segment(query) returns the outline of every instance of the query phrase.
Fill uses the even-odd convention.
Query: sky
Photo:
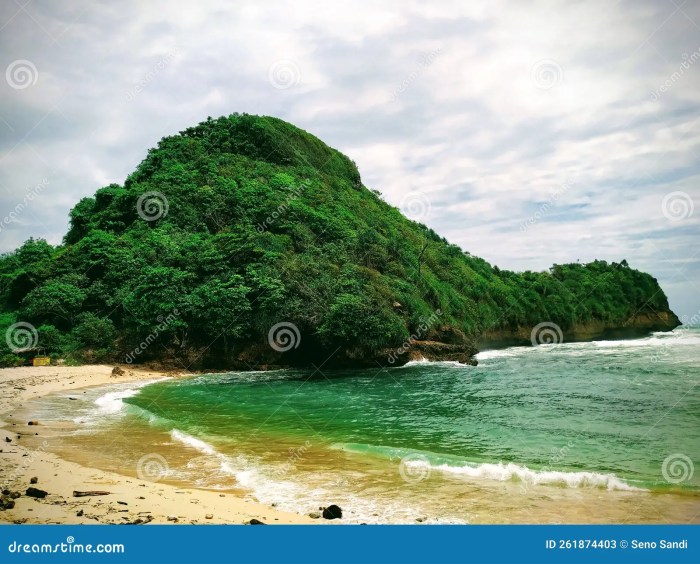
[[[554,263],[627,260],[631,266],[656,276],[683,322],[700,322],[700,2],[673,0],[559,2],[527,1],[274,1],[124,2],[5,0],[0,4],[0,252],[11,251],[32,235],[58,245],[66,231],[69,211],[78,200],[111,183],[121,183],[159,140],[208,118],[239,112],[277,116],[309,131],[357,162],[365,186],[381,191],[386,200],[471,253],[511,270],[545,270]]]

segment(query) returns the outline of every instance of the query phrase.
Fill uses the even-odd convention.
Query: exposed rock
[[[39,425],[38,421],[29,421],[28,424],[30,426],[34,426]]]
[[[115,366],[112,371],[111,374],[112,377],[118,377],[122,376],[126,373],[125,372],[121,367],[117,366]]]
[[[322,516],[318,513],[316,512],[312,512],[308,514],[309,517],[313,519],[318,519]]]
[[[41,499],[45,498],[48,494],[49,493],[45,491],[37,488],[32,487],[28,487],[25,493],[25,495],[35,498],[40,499]]]
[[[3,496],[0,500],[0,511],[3,511],[9,509],[13,509],[15,506],[15,501],[13,500],[8,497]]]
[[[342,509],[337,505],[331,505],[324,509],[322,514],[323,518],[329,520],[338,519],[342,518]]]
[[[249,521],[250,526],[251,525],[265,525],[267,524],[257,519],[254,518]]]
[[[34,477],[30,478],[30,484],[37,484],[38,482],[38,477]]]
[[[173,515],[168,515],[167,517],[167,521],[173,522],[177,522],[178,521],[178,517]]]
[[[213,519],[213,514],[209,513],[205,515],[205,519]]]

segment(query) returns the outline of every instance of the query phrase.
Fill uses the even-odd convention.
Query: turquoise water
[[[125,401],[167,421],[188,435],[233,446],[259,440],[303,445],[306,440],[325,446],[389,458],[416,454],[415,465],[444,466],[446,471],[479,474],[479,464],[517,464],[512,479],[522,479],[529,470],[544,473],[571,473],[548,477],[553,481],[584,481],[579,472],[591,472],[602,476],[587,478],[588,485],[619,486],[605,475],[613,474],[624,485],[656,489],[700,489],[700,471],[689,473],[700,452],[700,331],[682,330],[633,341],[615,341],[518,348],[481,353],[478,368],[440,363],[416,363],[398,369],[354,371],[288,371],[216,375],[153,384]],[[495,478],[501,471],[491,468]]]
[[[163,381],[140,387],[129,383],[93,389],[71,402],[66,394],[40,400],[33,416],[44,421],[69,419],[78,424],[61,435],[57,452],[81,463],[151,479],[235,492],[282,509],[306,513],[335,502],[347,510],[344,521],[357,522],[545,522],[697,522],[700,505],[700,329],[681,329],[636,340],[519,347],[481,353],[477,367],[446,363],[413,362],[405,367],[359,371],[295,370],[218,374]]]

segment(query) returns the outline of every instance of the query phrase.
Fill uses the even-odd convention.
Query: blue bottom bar
[[[700,526],[690,526],[523,525],[425,526],[196,526],[192,525],[134,526],[47,525],[17,526],[0,526],[0,562],[25,561],[67,561],[102,560],[133,562],[201,562],[202,558],[216,558],[228,562],[266,563],[271,561],[337,564],[344,562],[494,562],[531,560],[577,562],[582,561],[700,562]]]

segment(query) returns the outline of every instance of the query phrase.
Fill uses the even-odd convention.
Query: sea
[[[24,408],[54,429],[48,449],[84,465],[181,486],[228,492],[291,512],[312,513],[332,503],[343,507],[343,523],[700,523],[700,328],[681,328],[633,340],[556,344],[486,351],[478,354],[478,366],[420,360],[398,367],[355,370],[297,369],[257,372],[233,372],[87,388],[84,393],[62,392],[34,400]]]

